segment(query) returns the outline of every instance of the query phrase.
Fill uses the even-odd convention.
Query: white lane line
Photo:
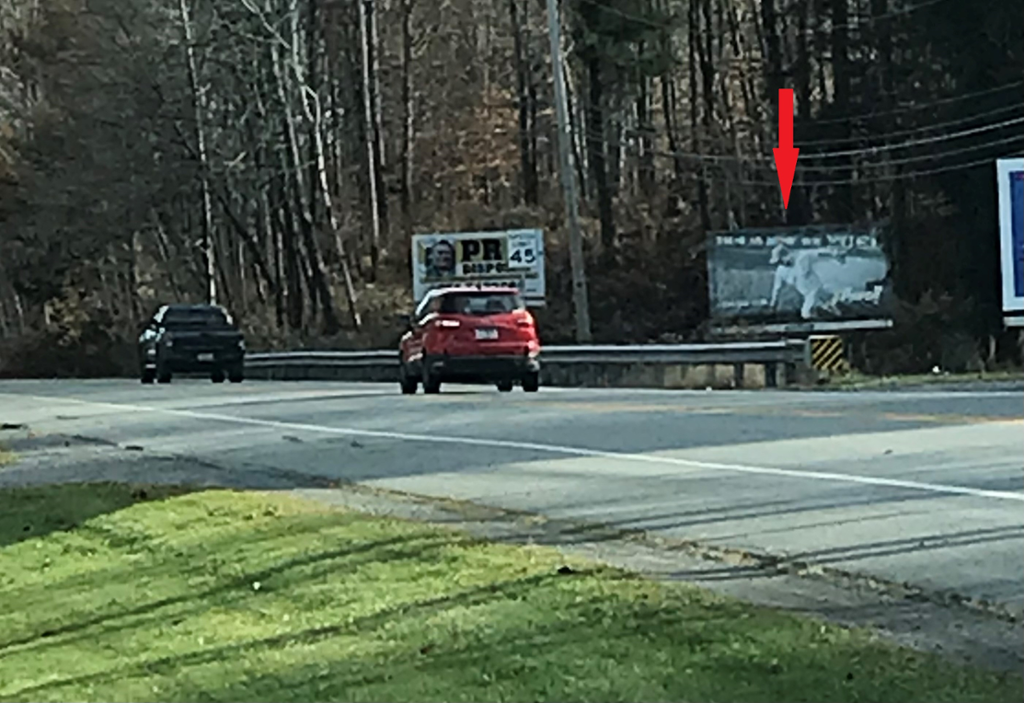
[[[141,412],[161,414],[193,419],[304,432],[385,439],[413,442],[497,448],[651,464],[659,464],[714,471],[897,488],[935,493],[1024,502],[1024,492],[986,490],[961,486],[829,472],[787,469],[737,464],[697,461],[673,457],[607,451],[576,447],[517,441],[451,436],[427,435],[389,431],[361,429],[241,417],[214,413],[85,400],[65,397],[23,396],[46,402],[65,402],[112,409],[124,412]]]

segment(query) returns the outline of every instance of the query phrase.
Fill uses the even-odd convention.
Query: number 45
[[[510,255],[510,262],[532,264],[535,262],[536,258],[535,254],[532,248],[528,248],[524,249],[517,249]]]

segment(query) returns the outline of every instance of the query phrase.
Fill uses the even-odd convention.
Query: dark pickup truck
[[[141,379],[143,384],[170,383],[174,373],[208,373],[213,383],[222,383],[226,376],[233,384],[244,380],[244,363],[245,347],[244,336],[235,325],[230,316],[223,308],[213,305],[165,305],[157,311],[139,337],[138,343]]]

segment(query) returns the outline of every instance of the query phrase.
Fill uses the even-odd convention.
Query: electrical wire
[[[913,148],[918,146],[939,143],[1024,123],[1024,116],[998,123],[929,138],[863,149],[805,154],[805,159],[824,160],[857,156],[873,156],[890,151]],[[727,155],[700,154],[691,152],[663,152],[664,156],[704,162],[739,162],[772,164],[774,159],[767,157],[758,157]],[[589,141],[602,141],[602,136],[587,132],[584,137]],[[933,156],[923,156],[907,159],[907,162],[926,160]],[[821,168],[825,171],[839,170],[839,166],[834,168]]]
[[[793,146],[803,149],[815,146],[861,143],[871,140],[879,140],[910,136],[939,129],[963,125],[976,120],[1022,109],[1020,104],[1005,106],[992,110],[950,121],[920,126],[915,128],[890,132],[881,132],[853,137],[834,139],[824,139],[796,142]],[[637,129],[630,129],[627,134],[632,138],[638,138],[643,135]],[[866,149],[871,147],[862,147]]]
[[[878,168],[889,166],[898,166],[944,159],[953,156],[1016,143],[1024,143],[1024,134],[937,153],[871,163],[850,164],[830,167],[800,165],[800,171],[807,173],[831,173]],[[700,162],[709,161],[716,164],[722,161],[766,167],[773,167],[775,161],[769,158],[743,157],[732,156],[719,158],[711,157],[695,157],[691,154],[679,154],[663,150],[652,149],[647,152],[663,158],[681,158]],[[613,141],[611,145],[633,151],[639,148],[636,143]],[[588,136],[587,140],[591,143],[601,143],[601,139]]]
[[[947,0],[926,0],[926,1],[911,5],[899,10],[894,10],[878,16],[871,15],[857,21],[838,25],[819,26],[809,31],[814,32],[831,32],[837,29],[858,30],[872,25],[876,22],[904,16],[913,12],[949,1]]]
[[[1005,106],[977,114],[950,121],[918,126],[919,127],[891,132],[883,132],[857,137],[851,137],[832,140],[828,139],[813,140],[796,143],[796,147],[801,148],[825,145],[834,145],[863,142],[870,139],[884,139],[911,136],[919,133],[963,125],[979,119],[990,117],[1021,109],[1021,104],[1014,104]]]

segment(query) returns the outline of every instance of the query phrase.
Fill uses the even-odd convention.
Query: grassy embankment
[[[0,490],[0,700],[169,701],[685,700],[690,701],[1021,701],[1022,678],[962,669],[932,657],[873,641],[868,635],[721,598],[687,586],[658,584],[618,571],[567,560],[552,550],[489,544],[434,527],[364,516],[283,495],[108,485]]]
[[[891,387],[906,387],[936,385],[955,385],[965,383],[990,382],[1012,382],[1024,380],[1024,371],[994,371],[985,373],[933,374],[913,374],[889,376],[871,376],[855,372],[844,375],[838,375],[828,380],[827,387],[850,389],[871,389]]]

